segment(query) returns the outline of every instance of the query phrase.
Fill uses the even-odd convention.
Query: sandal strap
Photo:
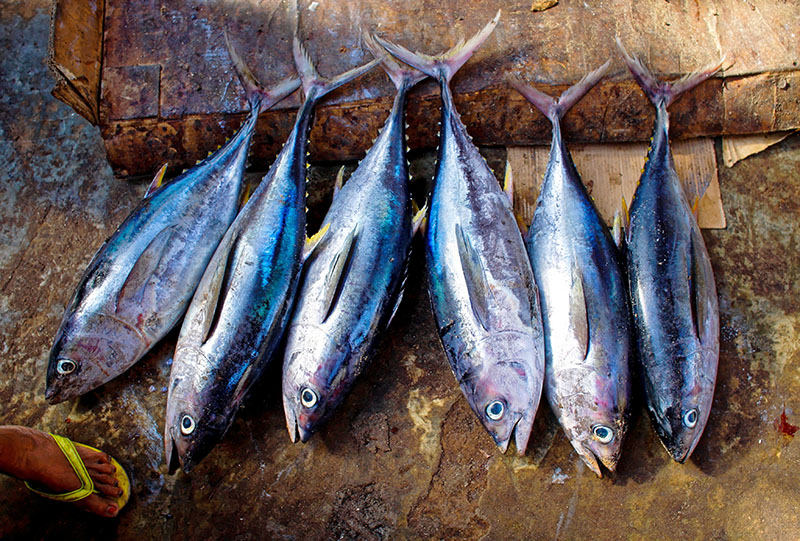
[[[72,502],[86,498],[94,492],[94,484],[73,442],[67,438],[52,433],[50,434],[67,459],[70,465],[82,484],[78,489],[64,493],[51,493],[39,490],[33,487],[26,481],[25,484],[29,490],[43,497],[59,501]]]

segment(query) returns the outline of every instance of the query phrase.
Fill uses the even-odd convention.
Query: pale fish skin
[[[295,62],[302,79],[305,99],[298,112],[294,127],[282,150],[231,226],[214,254],[191,302],[177,344],[169,382],[165,426],[165,450],[169,472],[175,471],[179,464],[187,474],[223,438],[247,392],[270,360],[283,334],[298,282],[306,242],[305,225],[306,178],[308,137],[315,107],[322,96],[374,66],[375,61],[329,80],[320,78],[299,41],[296,37],[294,43]]]
[[[513,435],[518,455],[524,454],[540,399],[544,374],[544,346],[538,294],[530,264],[509,198],[472,142],[454,106],[449,80],[493,30],[500,16],[500,12],[476,37],[437,57],[412,53],[405,48],[382,41],[383,46],[401,60],[434,77],[440,82],[442,95],[441,138],[428,220],[426,246],[429,291],[439,334],[452,370],[469,404],[500,449],[505,452]]]
[[[612,237],[581,181],[562,136],[560,118],[600,80],[611,63],[607,62],[566,91],[558,101],[512,78],[512,85],[547,116],[554,126],[549,160],[532,222],[525,240],[540,293],[545,341],[545,391],[548,401],[574,448],[592,471],[602,477],[601,462],[611,473],[616,469],[629,420],[631,336],[627,284],[622,258]]]
[[[408,90],[425,76],[415,70],[403,69],[388,57],[384,57],[384,66],[398,88],[391,112],[380,134],[344,187],[335,189],[334,199],[321,227],[329,231],[304,266],[296,303],[288,330],[283,365],[283,401],[287,427],[291,440],[305,442],[340,404],[368,363],[380,332],[386,329],[402,298],[413,231],[405,135],[405,103]]]
[[[656,107],[655,127],[645,166],[630,208],[630,223],[627,239],[627,261],[633,320],[648,412],[661,441],[675,461],[683,463],[692,453],[701,437],[711,410],[719,356],[719,323],[718,302],[712,267],[697,220],[674,168],[669,142],[667,106],[682,93],[714,74],[721,66],[721,61],[672,83],[662,83],[637,59],[628,55],[618,40],[618,45],[633,76]]]
[[[94,256],[67,308],[50,353],[45,397],[52,405],[81,395],[124,373],[176,325],[186,308],[215,249],[237,214],[248,149],[260,111],[266,110],[299,87],[298,79],[282,81],[270,91],[257,89],[251,73],[247,71],[239,76],[248,92],[251,113],[239,130],[225,145],[192,168],[160,187],[164,169],[160,171],[144,198]],[[230,49],[235,64],[242,64],[234,51]]]

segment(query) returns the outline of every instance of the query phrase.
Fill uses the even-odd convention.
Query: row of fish
[[[453,76],[489,36],[499,20],[499,14],[473,38],[436,57],[425,55],[368,35],[365,40],[377,59],[329,80],[320,76],[297,38],[293,44],[299,79],[287,79],[266,91],[228,45],[252,111],[236,135],[218,151],[162,187],[162,168],[143,200],[94,257],[65,313],[51,353],[45,398],[53,404],[83,394],[129,369],[186,314],[177,344],[168,389],[165,446],[171,472],[180,464],[187,473],[225,435],[241,402],[286,335],[283,357],[283,400],[289,437],[306,441],[340,403],[369,360],[378,336],[387,328],[402,298],[411,240],[427,209],[413,213],[408,184],[404,115],[407,90],[428,75],[441,85],[442,114],[436,173],[427,211],[426,248],[429,292],[439,335],[454,374],[475,414],[504,453],[513,437],[518,454],[525,453],[542,390],[577,452],[593,471],[615,470],[628,422],[631,390],[630,364],[638,351],[648,410],[661,440],[674,458],[682,463],[696,446],[709,415],[718,358],[718,307],[712,271],[699,228],[674,169],[669,147],[667,107],[677,96],[716,72],[718,65],[665,85],[619,45],[629,68],[657,109],[654,138],[624,229],[617,227],[619,250],[586,191],[561,136],[560,118],[601,79],[609,63],[589,74],[556,100],[511,76],[509,82],[549,118],[554,128],[550,158],[531,227],[523,239],[512,208],[510,177],[502,190],[462,124],[448,84]],[[334,198],[319,233],[308,240],[305,234],[305,189],[307,142],[315,105],[325,94],[381,63],[398,90],[383,131],[346,184],[338,177]],[[302,85],[305,97],[288,140],[261,183],[238,212],[247,152],[258,115]],[[412,67],[402,68],[383,49]]]

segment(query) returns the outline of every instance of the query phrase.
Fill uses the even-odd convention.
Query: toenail
[[[118,497],[124,496],[123,495],[123,490],[120,490],[118,493]]]
[[[107,512],[110,515],[114,515],[116,511],[116,506],[112,506],[114,505],[108,507]]]
[[[119,486],[119,482],[117,481],[115,481],[114,486],[117,487]]]

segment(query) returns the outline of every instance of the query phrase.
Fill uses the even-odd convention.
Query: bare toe
[[[111,478],[108,482],[104,481],[99,483],[96,479],[95,482],[95,489],[104,495],[108,496],[112,498],[116,498],[120,496],[121,488],[115,483],[117,483],[115,479]]]
[[[101,496],[96,494],[94,494],[84,499],[75,502],[75,505],[82,509],[101,516],[112,517],[116,516],[119,511],[116,504]]]
[[[85,462],[86,467],[90,474],[94,477],[95,474],[104,475],[102,474],[108,475],[113,474],[116,470],[113,464],[109,463],[103,463],[99,464],[91,462]]]

